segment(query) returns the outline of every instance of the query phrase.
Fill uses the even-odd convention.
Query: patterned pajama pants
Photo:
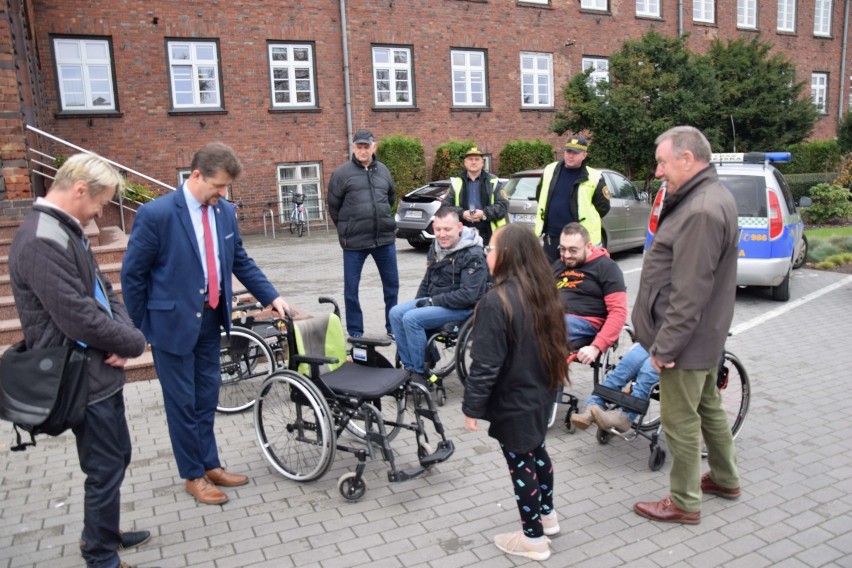
[[[553,509],[553,484],[554,476],[553,467],[545,447],[543,443],[532,451],[520,453],[509,451],[501,443],[501,448],[506,459],[512,480],[523,529],[525,536],[535,538],[543,536],[543,531],[541,515],[550,514]]]

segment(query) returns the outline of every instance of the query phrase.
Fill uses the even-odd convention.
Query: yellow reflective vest
[[[450,179],[455,195],[455,207],[461,207],[460,202],[460,195],[463,185],[463,180],[459,177],[451,177]],[[485,181],[491,183],[490,200],[490,204],[493,206],[498,184],[498,179],[496,176]],[[492,233],[499,227],[507,223],[505,218],[501,218],[499,219],[490,221]]]
[[[579,184],[577,191],[577,214],[579,222],[586,228],[590,235],[592,244],[600,244],[602,240],[602,232],[601,217],[592,201],[593,195],[602,176],[602,172],[590,167],[586,167],[588,174],[588,179]],[[543,230],[546,211],[549,199],[549,193],[554,177],[555,171],[560,162],[553,162],[545,167],[542,174],[541,191],[538,200],[538,206],[534,230],[537,236],[541,236]]]

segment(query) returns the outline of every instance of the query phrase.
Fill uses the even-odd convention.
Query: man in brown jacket
[[[699,524],[702,493],[734,499],[740,496],[739,479],[731,430],[716,383],[717,370],[733,315],[735,301],[738,240],[737,210],[733,195],[719,182],[715,169],[709,165],[711,153],[710,145],[702,133],[693,127],[679,126],[666,131],[656,139],[656,176],[666,181],[666,194],[657,232],[645,256],[639,290],[632,316],[637,339],[650,353],[653,366],[660,373],[661,419],[673,461],[670,476],[671,495],[658,502],[636,503],[635,512],[652,520],[693,524]],[[707,448],[710,471],[701,476],[701,444],[702,434]]]

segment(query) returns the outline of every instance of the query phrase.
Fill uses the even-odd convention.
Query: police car
[[[791,161],[790,152],[712,153],[711,162],[715,167],[720,180],[733,194],[738,208],[738,223],[740,231],[737,286],[762,286],[771,288],[772,298],[777,301],[789,301],[791,270],[803,265],[807,252],[807,240],[804,234],[804,226],[790,189],[784,177],[772,164]],[[656,195],[647,230],[645,249],[649,246],[656,230],[666,190],[664,186]],[[812,201],[807,197],[801,197],[799,205],[808,207]]]

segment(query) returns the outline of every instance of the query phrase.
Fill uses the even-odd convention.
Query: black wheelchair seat
[[[333,371],[321,375],[322,382],[335,394],[367,399],[376,399],[391,394],[406,383],[406,372],[401,369],[368,367],[354,363],[346,363]]]

